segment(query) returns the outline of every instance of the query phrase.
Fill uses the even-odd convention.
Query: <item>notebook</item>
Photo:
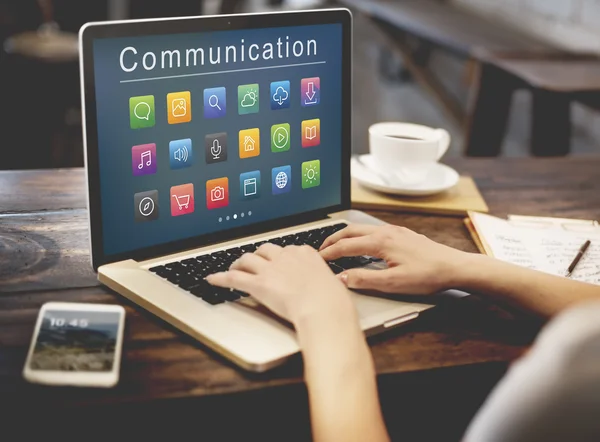
[[[597,221],[510,215],[506,220],[482,213],[470,212],[465,222],[481,252],[501,260],[525,267],[565,277],[568,268],[582,246],[587,240],[591,240],[591,245],[571,276],[572,279],[600,285],[600,226]]]

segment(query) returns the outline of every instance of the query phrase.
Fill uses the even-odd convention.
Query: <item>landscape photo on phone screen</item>
[[[113,367],[120,315],[116,312],[59,310],[47,310],[44,315],[29,367],[34,370],[97,372],[110,372]]]

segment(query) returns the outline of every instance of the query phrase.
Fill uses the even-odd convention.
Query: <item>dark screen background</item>
[[[31,368],[35,370],[82,371],[111,371],[114,363],[115,349],[119,323],[119,314],[115,312],[68,311],[48,310],[44,315],[30,364]]]
[[[310,26],[104,39],[94,40],[94,68],[96,91],[101,201],[104,249],[105,255],[112,255],[232,228],[341,204],[342,118],[342,24]],[[288,35],[290,42],[317,40],[317,55],[268,60],[249,61],[233,63],[223,63],[223,47],[230,45],[240,46],[240,40],[245,39],[246,48],[251,44],[276,43],[280,36],[284,42]],[[131,129],[129,118],[129,97],[155,95],[156,124],[153,128]],[[192,120],[188,123],[169,125],[167,121],[166,97],[169,92],[191,91]],[[133,177],[131,146],[156,142],[157,154],[157,174]],[[195,199],[195,213],[172,218],[170,208],[170,187],[193,182]],[[159,220],[137,223],[134,217],[134,193],[159,190]],[[219,119],[204,119],[203,89],[214,87],[227,87],[227,116]],[[192,139],[194,163],[191,167],[171,171],[169,160],[169,141],[187,138]],[[229,206],[211,211],[206,208],[206,181],[221,177],[229,177]],[[228,160],[220,163],[206,164],[204,154],[205,135],[221,132],[228,133]],[[238,116],[238,85],[260,84],[260,113]],[[250,128],[260,128],[261,154],[257,157],[240,160],[238,152],[238,131]],[[121,80],[313,62],[325,60],[325,64],[276,68],[272,69],[164,79],[120,84]],[[256,170],[261,170],[261,197],[247,202],[240,199],[239,174]],[[285,80],[291,81],[291,105],[288,109],[270,110],[270,82]],[[292,188],[289,194],[271,195],[271,168],[290,164],[292,171]],[[302,107],[300,101],[301,79],[320,76],[321,102],[318,106]],[[270,135],[272,124],[290,123],[291,129],[291,150],[272,154]],[[301,148],[301,121],[317,118],[321,119],[321,143],[318,147]],[[317,159],[321,161],[321,183],[319,187],[302,190],[301,163]],[[122,49],[133,45],[137,50],[138,68],[128,74],[120,69],[119,58]],[[179,49],[182,54],[182,68],[160,69],[161,51]],[[204,47],[206,61],[204,66],[185,67],[185,49]],[[157,55],[157,67],[150,72],[141,67],[141,56],[149,50]],[[208,47],[222,47],[221,65],[210,65]]]

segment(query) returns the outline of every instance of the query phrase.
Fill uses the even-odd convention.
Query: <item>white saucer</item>
[[[452,188],[459,182],[459,174],[453,169],[446,165],[438,163],[431,167],[427,177],[424,181],[414,184],[397,184],[393,186],[387,184],[381,176],[377,172],[373,172],[374,168],[374,161],[370,153],[359,157],[360,161],[353,157],[351,161],[351,176],[362,185],[373,190],[389,194],[409,196],[427,196],[437,194]]]

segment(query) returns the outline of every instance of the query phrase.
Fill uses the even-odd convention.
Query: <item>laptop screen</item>
[[[95,39],[92,44],[96,103],[99,180],[103,251],[105,255],[121,255],[128,252],[339,205],[342,199],[342,24],[317,25]]]

